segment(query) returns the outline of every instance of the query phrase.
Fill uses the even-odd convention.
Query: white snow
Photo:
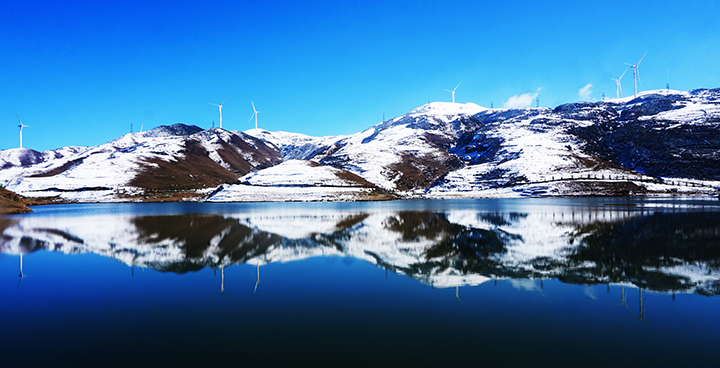
[[[353,187],[360,186],[356,183],[337,176],[342,174],[343,170],[303,160],[288,160],[278,165],[265,169],[250,173],[240,178],[239,182],[251,185],[264,186],[317,186],[340,187]]]

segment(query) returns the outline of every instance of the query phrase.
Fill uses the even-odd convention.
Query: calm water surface
[[[35,213],[0,218],[0,366],[11,367],[64,365],[92,366],[489,366],[629,367],[634,366],[715,366],[720,359],[720,205],[718,200],[648,199],[521,199],[353,203],[215,204],[197,203],[72,205],[35,207]]]

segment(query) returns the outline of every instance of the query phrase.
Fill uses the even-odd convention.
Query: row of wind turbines
[[[213,105],[218,107],[219,111],[219,128],[223,129],[222,128],[222,106],[229,96],[227,96],[222,102],[218,104],[209,102],[208,104]],[[261,112],[261,111],[256,110],[253,100],[251,102],[253,110],[253,113],[248,122],[251,122],[254,117],[255,121],[255,128],[257,131],[258,127],[257,114]]]
[[[612,80],[616,82],[616,98],[620,98],[622,95],[622,90],[621,81],[628,69],[633,69],[634,87],[634,96],[637,97],[637,87],[639,79],[639,65],[647,54],[647,50],[639,61],[635,64],[624,63],[628,66],[618,79],[610,78]],[[256,108],[253,101],[251,101],[253,112],[248,122],[255,120],[255,129],[258,130],[258,113],[261,113]],[[16,114],[19,124],[19,138],[20,148],[23,148],[23,143],[22,134],[23,128],[30,127],[23,124],[16,112]],[[219,104],[209,102],[208,104],[217,106],[219,111],[219,128],[222,128],[222,106],[229,96],[228,96]],[[452,103],[455,103],[455,92],[462,82],[461,82],[452,90],[444,89],[444,91],[450,92],[452,97]]]
[[[641,58],[636,64],[624,63],[628,66],[618,79],[610,78],[612,80],[616,82],[616,98],[620,98],[622,95],[622,91],[621,80],[629,68],[633,70],[634,86],[634,97],[637,97],[637,88],[639,80],[639,66],[642,61],[648,52],[646,51]],[[444,91],[450,92],[452,96],[452,103],[455,103],[455,92],[462,82],[461,82],[452,90],[444,89]]]

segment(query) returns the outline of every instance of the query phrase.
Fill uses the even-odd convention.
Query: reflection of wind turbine
[[[20,284],[24,277],[24,274],[22,269],[23,263],[23,255],[24,254],[20,253],[19,264],[19,272],[20,270],[18,285],[17,283],[16,290],[18,289]]]
[[[634,96],[637,97],[637,86],[639,78],[639,68],[638,70],[639,65],[644,58],[647,53],[647,50],[646,52],[641,58],[638,62],[638,63],[634,65],[628,63],[624,63],[627,65],[631,68],[633,69],[634,85]]]
[[[262,111],[257,111],[254,105],[254,103],[252,100],[251,102],[253,109],[253,114],[250,119],[249,122],[253,120],[253,116],[255,119],[255,129],[259,128],[258,127],[257,118],[257,114],[261,112]]]
[[[639,292],[639,315],[637,319],[642,320],[649,328],[649,325],[645,318],[646,304],[646,299],[644,302],[642,294],[642,290],[640,287]]]
[[[22,131],[24,127],[30,127],[28,126],[23,124],[20,119],[16,112],[16,116],[17,118],[19,123],[18,128],[19,126],[19,147],[22,148],[23,146],[23,142]]]
[[[257,275],[255,279],[256,279],[255,287],[254,288],[254,292],[253,292],[255,295],[259,282],[260,284],[259,268],[260,264],[258,262],[257,267]]]
[[[623,306],[627,309],[629,310],[626,299],[627,295],[623,285],[622,287],[621,285],[621,306]]]
[[[460,82],[453,90],[443,89],[446,91],[451,93],[452,95],[452,102],[455,103],[455,92],[456,90],[462,82]]]
[[[224,293],[224,266],[221,266],[221,285],[220,292],[223,293]]]
[[[620,98],[620,97],[622,94],[621,80],[627,70],[627,67],[626,69],[618,79],[610,78],[612,80],[616,82],[616,98]]]
[[[459,286],[456,285],[456,291],[455,295],[456,299],[462,303],[463,304],[464,304],[460,298],[459,297]]]
[[[216,106],[218,106],[219,110],[219,128],[222,129],[222,106],[225,101],[229,96],[220,103],[221,104],[209,103],[210,104]]]

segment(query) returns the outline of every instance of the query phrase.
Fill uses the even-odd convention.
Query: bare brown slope
[[[134,179],[130,181],[129,185],[150,190],[180,190],[197,189],[215,186],[225,183],[234,183],[240,176],[230,171],[211,159],[206,149],[197,141],[189,140],[186,144],[186,148],[181,152],[185,157],[178,157],[176,161],[166,161],[160,158],[152,158],[143,161],[141,171]]]
[[[282,162],[282,156],[279,152],[269,147],[258,139],[242,133],[232,135],[229,142],[225,141],[218,135],[222,148],[216,150],[224,162],[231,166],[233,172],[242,176],[252,171],[267,168],[278,164]],[[255,165],[247,161],[241,152],[250,156]]]
[[[15,214],[32,212],[22,201],[21,197],[17,194],[6,189],[0,186],[0,214]]]
[[[148,190],[182,190],[197,189],[217,186],[221,184],[236,182],[239,177],[252,171],[269,167],[281,162],[280,153],[272,149],[257,139],[244,135],[231,134],[227,140],[223,137],[228,137],[226,132],[218,130],[202,132],[204,138],[219,143],[220,147],[217,151],[223,163],[215,161],[209,157],[209,153],[197,136],[186,139],[184,143],[185,149],[179,152],[183,155],[173,160],[164,160],[160,158],[146,159],[141,165],[141,172],[128,184]]]

